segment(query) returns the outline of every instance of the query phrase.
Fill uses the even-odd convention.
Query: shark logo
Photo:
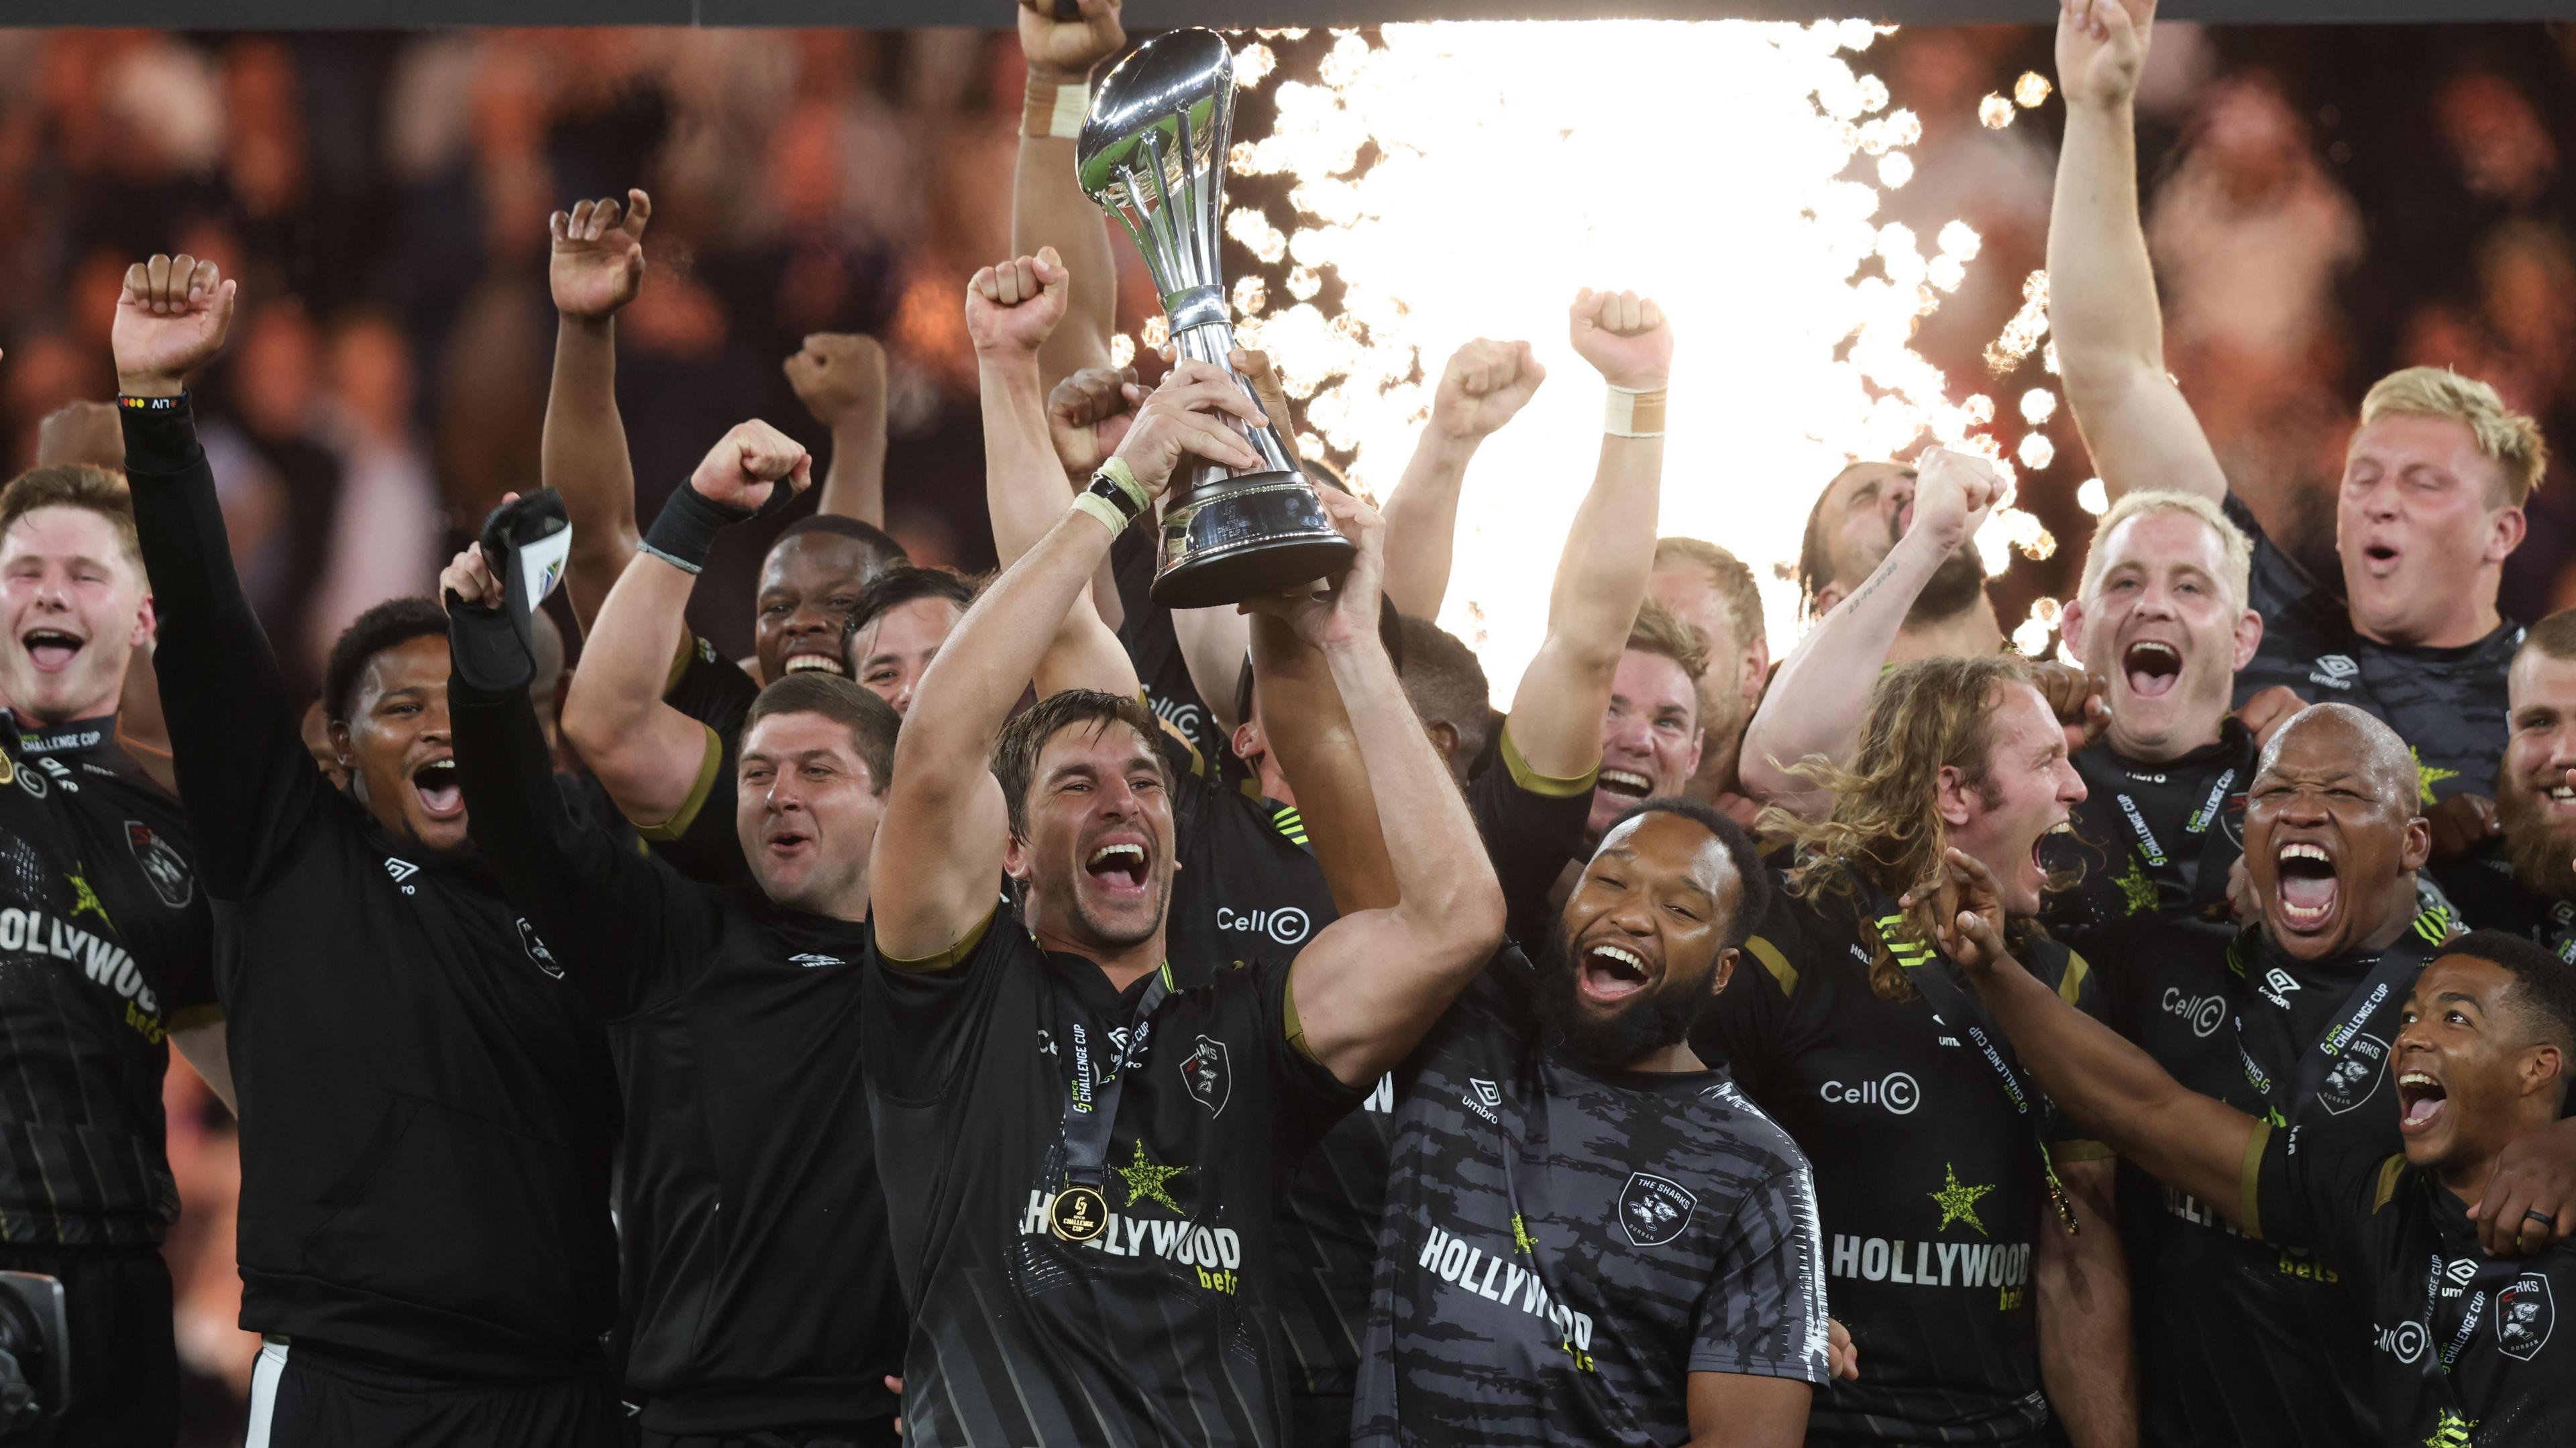
[[[1230,1098],[1231,1080],[1230,1061],[1226,1044],[1205,1035],[1199,1035],[1194,1052],[1180,1062],[1181,1075],[1188,1093],[1214,1116],[1220,1116]]]
[[[1622,1192],[1619,1208],[1621,1226],[1633,1246],[1650,1247],[1672,1242],[1686,1228],[1697,1204],[1695,1196],[1680,1184],[1659,1176],[1634,1172]]]

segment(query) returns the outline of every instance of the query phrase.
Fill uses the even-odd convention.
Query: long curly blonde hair
[[[1929,658],[1886,672],[1876,684],[1851,768],[1813,755],[1786,770],[1834,797],[1830,814],[1810,821],[1774,807],[1760,821],[1765,834],[1787,839],[1794,848],[1791,894],[1853,896],[1855,876],[1897,898],[1915,891],[1916,901],[1902,912],[1909,935],[1930,942],[1948,836],[1937,807],[1940,770],[1955,767],[1968,787],[1987,794],[1995,709],[2001,689],[2034,682],[2032,674],[2016,655]],[[1864,941],[1871,949],[1870,985],[1884,999],[1909,1000],[1915,993],[1874,921],[1863,921]]]

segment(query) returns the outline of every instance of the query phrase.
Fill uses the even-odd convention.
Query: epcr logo
[[[2214,996],[2202,997],[2185,996],[2178,988],[2168,987],[2163,994],[2162,1010],[2188,1021],[2196,1037],[2206,1038],[2213,1034],[2225,1017],[2225,1006],[2222,999]]]
[[[1850,1085],[1837,1081],[1827,1081],[1820,1089],[1820,1099],[1831,1104],[1877,1105],[1898,1116],[1909,1114],[1920,1104],[1919,1086],[1909,1074],[1897,1071],[1878,1081]]]
[[[2401,1363],[2413,1364],[2421,1358],[2426,1346],[2426,1330],[2419,1321],[2406,1321],[2393,1329],[2379,1329],[2376,1334],[2376,1348],[2395,1356]]]

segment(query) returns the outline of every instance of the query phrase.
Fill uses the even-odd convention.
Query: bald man
[[[2414,759],[2386,723],[2351,705],[2322,704],[2299,711],[2270,740],[2257,761],[2244,819],[2244,857],[2258,909],[2242,929],[2171,917],[2100,938],[2108,1022],[2188,1088],[2316,1140],[2353,1141],[2384,1156],[2400,1149],[2388,1059],[2414,979],[2458,928],[2444,906],[2419,903],[2416,876],[2431,849]],[[2241,1235],[2212,1203],[2132,1177],[2122,1216],[2140,1294],[2145,1443],[2335,1445],[2380,1441],[2372,1395],[2372,1340],[2356,1328],[2340,1271],[2304,1252]]]

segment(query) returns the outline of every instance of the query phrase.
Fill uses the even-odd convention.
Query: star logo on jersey
[[[1135,1142],[1133,1159],[1128,1165],[1113,1168],[1113,1173],[1119,1177],[1127,1193],[1127,1206],[1132,1207],[1139,1201],[1155,1201],[1179,1215],[1185,1210],[1166,1190],[1166,1182],[1186,1174],[1189,1168],[1156,1164],[1148,1157],[1143,1143]]]
[[[1976,1203],[1994,1189],[1991,1185],[1971,1186],[1961,1184],[1956,1177],[1954,1166],[1945,1163],[1945,1187],[1929,1195],[1940,1209],[1942,1216],[1938,1230],[1947,1230],[1954,1222],[1963,1221],[1982,1235],[1987,1234],[1976,1212]]]
[[[124,825],[129,848],[138,867],[163,903],[171,909],[184,909],[193,899],[193,878],[184,857],[165,839],[140,821],[127,820]]]
[[[1200,1034],[1194,1051],[1180,1062],[1180,1074],[1191,1097],[1215,1116],[1220,1116],[1230,1098],[1231,1078],[1229,1055],[1225,1043]]]
[[[1516,1250],[1523,1255],[1534,1259],[1538,1243],[1536,1238],[1528,1231],[1522,1214],[1515,1210],[1511,1218],[1512,1231]]]
[[[2554,1328],[2554,1301],[2547,1277],[2535,1272],[2521,1274],[2514,1283],[2498,1292],[2495,1321],[2499,1347],[2507,1355],[2529,1363],[2549,1339]]]
[[[1686,1227],[1696,1207],[1696,1196],[1676,1182],[1646,1173],[1632,1173],[1621,1195],[1619,1207],[1621,1225],[1631,1244],[1638,1247],[1655,1247],[1674,1241]]]
[[[112,931],[115,927],[100,899],[78,868],[68,874],[67,879],[75,897],[68,916],[76,920],[84,913],[92,913]]]
[[[2139,858],[2133,853],[2129,858],[2126,871],[2113,879],[2123,893],[2126,914],[2134,914],[2153,910],[2158,902],[2158,892],[2154,881],[2147,876]]]
[[[2427,765],[2422,759],[2419,747],[2410,745],[2410,753],[2418,768],[2420,802],[2427,806],[2437,803],[2433,788],[2436,784],[2460,777],[2460,771]]]
[[[2423,1440],[2427,1448],[2471,1448],[2477,1421],[2466,1419],[2455,1411],[2446,1408],[2439,1410],[2439,1417],[2433,1433]]]

